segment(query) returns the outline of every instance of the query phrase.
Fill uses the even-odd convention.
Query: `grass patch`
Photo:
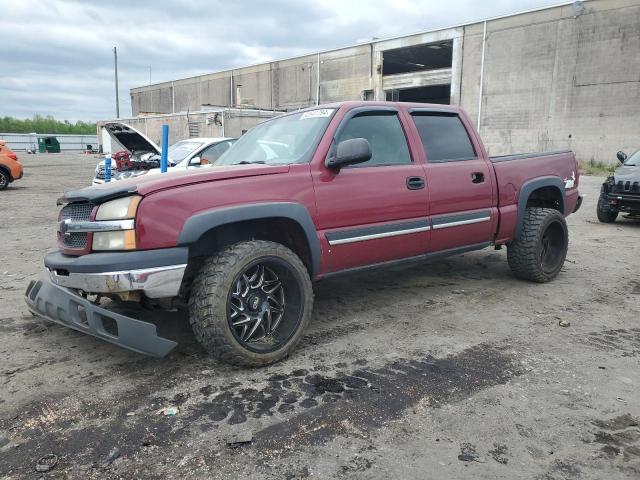
[[[582,175],[590,175],[597,176],[608,175],[614,172],[618,165],[616,164],[610,164],[604,163],[600,161],[596,162],[592,160],[588,162],[580,162],[580,171]]]

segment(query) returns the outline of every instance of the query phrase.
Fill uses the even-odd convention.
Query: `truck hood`
[[[621,166],[615,170],[614,174],[615,182],[621,181],[623,182],[630,181],[631,183],[636,182],[640,182],[640,166]]]
[[[200,183],[211,182],[247,177],[288,173],[290,165],[275,166],[261,165],[235,165],[233,166],[201,168],[195,171],[180,170],[155,175],[149,174],[116,182],[88,187],[75,191],[68,192],[58,200],[58,204],[81,201],[87,201],[93,203],[98,203],[130,194],[137,193],[144,196],[162,190]]]
[[[150,153],[160,154],[160,148],[146,136],[134,128],[121,122],[111,122],[103,125],[103,126],[113,140],[114,140],[125,148],[130,153],[136,152],[141,153],[152,152]]]

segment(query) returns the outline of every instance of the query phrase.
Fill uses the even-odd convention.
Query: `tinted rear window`
[[[425,152],[428,162],[437,162],[456,161],[472,159],[476,157],[472,144],[465,128],[457,114],[439,113],[433,113],[429,112],[424,114],[418,113],[413,113],[413,118],[419,133]]]

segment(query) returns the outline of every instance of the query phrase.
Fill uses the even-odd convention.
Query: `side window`
[[[438,162],[459,161],[475,159],[476,155],[471,141],[465,128],[457,114],[441,113],[430,113],[423,114],[417,113],[412,115],[423,145],[428,162]]]
[[[215,163],[223,153],[224,153],[231,147],[232,143],[228,141],[225,141],[212,146],[206,149],[200,154],[201,160],[202,165]]]
[[[358,115],[350,119],[337,138],[337,142],[355,138],[363,138],[369,141],[372,151],[372,158],[367,162],[353,166],[359,167],[406,164],[412,163],[405,135],[397,115],[393,113],[379,112],[373,112]]]

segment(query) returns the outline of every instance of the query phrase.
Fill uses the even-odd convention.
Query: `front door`
[[[323,238],[324,258],[323,269],[324,273],[378,263],[421,254],[428,250],[429,232],[427,216],[427,195],[423,166],[413,160],[397,111],[393,109],[375,109],[358,109],[358,113],[346,116],[339,128],[335,140],[336,144],[344,140],[355,138],[366,138],[371,145],[372,157],[368,162],[343,168],[338,173],[321,166],[313,173],[317,205],[319,229]]]
[[[498,220],[493,173],[488,161],[481,153],[476,151],[465,127],[457,113],[414,109],[411,113],[423,145],[427,162],[425,166],[432,228],[430,250],[435,251],[492,242],[496,229]]]

